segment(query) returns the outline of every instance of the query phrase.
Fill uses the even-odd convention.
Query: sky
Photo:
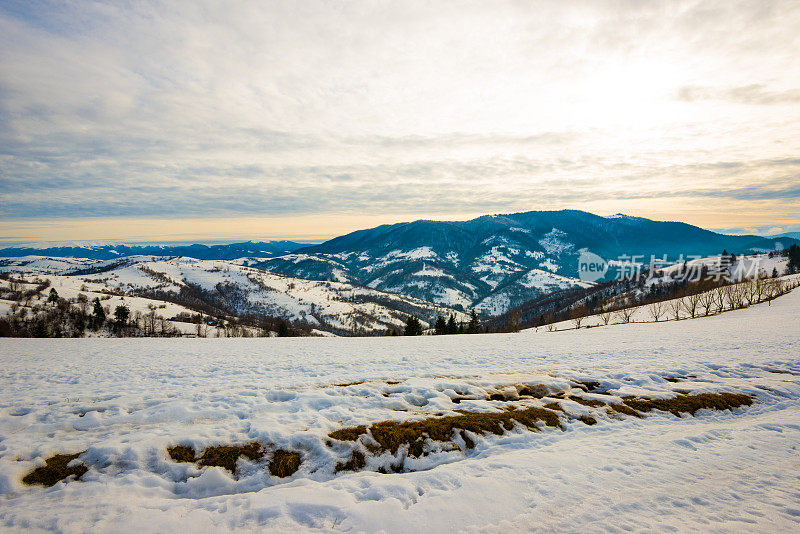
[[[0,242],[69,240],[320,239],[379,224],[418,219],[464,219],[485,214],[554,209],[581,209],[603,215],[622,213],[663,220],[677,220],[728,232],[770,234],[800,230],[800,1],[775,1],[449,1],[124,2],[4,0],[0,3]]]

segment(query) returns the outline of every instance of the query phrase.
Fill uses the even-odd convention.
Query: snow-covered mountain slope
[[[53,259],[37,257],[0,260],[0,271],[38,275],[51,280],[52,284],[62,296],[71,296],[82,290],[96,292],[107,290],[120,295],[133,295],[159,301],[173,302],[191,308],[191,303],[197,300],[220,311],[234,315],[251,314],[279,317],[306,324],[311,328],[341,334],[364,334],[402,328],[409,314],[416,314],[426,325],[441,315],[456,314],[458,320],[469,320],[463,313],[409,297],[392,294],[343,282],[317,281],[284,276],[222,260],[199,260],[185,257],[165,258],[154,256],[132,256],[113,260],[95,261],[79,259]]]
[[[323,531],[368,532],[411,532],[423,529],[461,532],[596,531],[746,531],[791,532],[800,528],[797,499],[797,444],[800,440],[800,360],[798,354],[800,294],[797,290],[772,302],[711,317],[654,324],[630,324],[559,332],[531,331],[515,334],[389,338],[4,340],[0,347],[0,437],[0,529],[25,530],[148,532],[240,530],[266,532]],[[329,432],[387,420],[402,422],[460,415],[460,411],[499,414],[556,404],[561,428],[540,426],[536,432],[513,422],[498,435],[468,432],[472,447],[425,442],[427,454],[414,459],[403,446],[395,453],[372,454],[364,444],[365,462],[359,471],[335,467],[349,458],[354,443],[330,439]],[[658,399],[681,398],[682,394],[734,393],[752,396],[752,405],[728,410],[701,409],[693,415],[654,410],[637,417],[608,409],[628,396]],[[244,444],[255,441],[268,448],[264,460],[239,459],[236,471],[171,460],[166,447]],[[21,478],[53,455],[83,453],[78,459],[88,470],[81,478],[47,488],[23,485]],[[271,474],[266,465],[278,449],[299,453],[298,471],[283,479]],[[541,396],[520,394],[523,384]],[[404,472],[383,474],[394,465]]]
[[[580,211],[532,212],[484,217],[462,222],[419,221],[378,227],[354,232],[282,257],[270,259],[257,265],[267,270],[312,279],[346,281],[452,306],[474,307],[488,314],[498,314],[549,291],[583,286],[578,277],[578,259],[582,250],[589,250],[608,260],[636,256],[643,258],[666,256],[675,262],[680,256],[707,256],[727,250],[738,254],[787,247],[796,241],[787,238],[770,239],[753,236],[731,236],[719,234],[683,223],[661,222],[622,215],[603,217]],[[549,272],[556,276],[545,276],[542,272]]]

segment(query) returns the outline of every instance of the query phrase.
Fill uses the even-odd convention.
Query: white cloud
[[[797,212],[800,140],[797,94],[800,89],[800,14],[791,2],[618,2],[458,2],[454,3],[208,2],[135,3],[125,8],[116,2],[26,3],[0,6],[0,218],[163,215],[328,213],[352,210],[402,213],[423,206],[433,213],[563,207],[597,199],[654,202],[666,194],[722,202],[743,199],[789,203]]]

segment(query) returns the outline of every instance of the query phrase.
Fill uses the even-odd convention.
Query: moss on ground
[[[36,468],[30,473],[23,477],[22,482],[27,485],[41,485],[50,487],[61,481],[73,476],[78,479],[89,470],[84,464],[74,465],[68,468],[68,464],[87,451],[83,451],[75,454],[57,454],[45,460],[45,466]]]

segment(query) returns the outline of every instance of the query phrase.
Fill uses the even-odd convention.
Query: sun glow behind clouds
[[[109,3],[0,4],[0,238],[23,233],[24,221],[70,220],[74,232],[93,232],[90,221],[136,221],[174,221],[168,227],[183,235],[202,219],[218,221],[232,235],[276,235],[269,229],[279,219],[306,228],[288,235],[319,235],[325,230],[309,228],[320,217],[387,222],[422,216],[443,218],[534,209],[589,208],[604,214],[623,211],[722,227],[800,222],[800,134],[796,127],[800,119],[800,15],[790,2],[621,2],[408,4],[283,2],[244,4],[201,2],[156,6]],[[250,227],[263,220],[264,232]]]

